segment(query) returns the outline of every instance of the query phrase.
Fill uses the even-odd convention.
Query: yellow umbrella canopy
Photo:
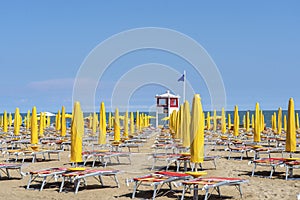
[[[1,115],[0,118],[0,127],[3,127],[3,115]]]
[[[238,136],[239,134],[239,116],[238,112],[238,108],[237,104],[234,108],[234,129],[233,134],[234,136]]]
[[[4,111],[3,118],[3,132],[6,132],[4,133],[8,132],[8,126],[7,113],[8,112]]]
[[[139,111],[136,111],[136,128],[138,132],[140,129],[140,124]]]
[[[124,124],[124,128],[123,137],[127,139],[128,137],[128,111],[125,112]]]
[[[60,111],[59,109],[56,115],[56,129],[58,132],[61,128],[61,118]]]
[[[98,118],[97,114],[95,112],[93,113],[92,122],[92,133],[93,135],[97,132]]]
[[[281,106],[278,110],[278,121],[277,126],[278,124],[277,133],[277,134],[281,134],[282,130],[282,111]]]
[[[228,114],[228,130],[231,130],[232,125],[231,122],[231,114]]]
[[[210,130],[211,128],[210,116],[210,112],[207,112],[207,116],[206,123],[207,130]]]
[[[225,112],[224,108],[222,108],[221,119],[221,132],[224,134],[226,131],[226,125]]]
[[[182,130],[183,138],[182,143],[183,147],[187,148],[190,147],[190,125],[191,121],[190,106],[188,102],[189,101],[185,101],[183,105],[183,109],[182,124]]]
[[[204,120],[203,113],[200,96],[199,94],[195,94],[193,100],[191,118],[190,128],[191,138],[191,148],[190,146],[191,159],[190,159],[192,163],[202,163],[204,158]],[[196,169],[197,171],[197,166]]]
[[[180,105],[179,109],[176,115],[176,129],[174,137],[176,139],[182,139],[182,124],[181,124],[183,112],[183,105]]]
[[[288,108],[287,125],[286,141],[286,145],[285,150],[288,152],[295,152],[296,150],[296,134],[295,117],[294,102],[293,98],[290,98],[289,101]]]
[[[254,142],[259,142],[261,141],[260,136],[261,129],[260,126],[261,125],[260,112],[259,103],[256,103],[255,112],[255,121],[254,125],[255,123],[254,130]]]
[[[38,133],[37,118],[37,113],[35,105],[32,109],[31,125],[31,144],[38,144]]]
[[[177,116],[176,110],[173,110],[170,116],[170,120],[169,123],[170,125],[169,126],[173,134],[175,132],[176,126],[176,114]]]
[[[120,124],[119,115],[119,111],[117,107],[115,111],[114,124],[114,141],[119,142],[120,140]]]
[[[44,135],[44,114],[42,111],[40,114],[39,129],[39,136],[43,137]]]
[[[108,119],[108,129],[111,130],[112,128],[112,119],[111,112],[109,112]]]
[[[277,116],[275,111],[273,114],[273,131],[276,132],[277,132]]]
[[[29,130],[30,128],[30,110],[27,111],[26,124],[26,130]]]
[[[20,129],[20,113],[19,108],[17,108],[15,109],[14,124],[14,135],[19,135]]]
[[[284,130],[286,133],[287,129],[287,118],[285,114],[284,116]]]
[[[133,112],[130,112],[130,134],[132,137],[135,131],[134,122],[134,117]]]
[[[9,113],[8,124],[9,127],[13,126],[12,125],[12,115],[13,114]]]
[[[252,114],[251,117],[251,125],[253,131],[255,128],[255,123],[254,114]]]
[[[66,136],[66,117],[65,108],[66,107],[62,106],[62,108],[61,112],[62,110],[61,115],[61,136],[64,137]]]
[[[246,132],[249,132],[250,130],[250,114],[248,110],[246,113]]]
[[[84,124],[83,113],[79,102],[75,102],[74,105],[72,117],[73,115],[73,117],[71,125],[71,156],[70,161],[74,163],[82,162],[82,140],[84,132]]]
[[[216,131],[217,129],[217,117],[216,110],[214,110],[214,114],[213,123],[213,131]]]
[[[296,114],[296,118],[295,121],[296,119],[295,123],[297,124],[295,124],[296,128],[297,131],[299,128],[299,116],[297,112]]]
[[[100,111],[100,117],[99,130],[99,134],[98,143],[101,144],[106,144],[106,111],[104,102],[101,102]]]

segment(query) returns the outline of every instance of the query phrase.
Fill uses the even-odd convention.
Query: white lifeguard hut
[[[173,111],[174,110],[178,111],[179,109],[179,102],[180,96],[178,95],[171,94],[169,90],[165,93],[160,95],[157,95],[155,96],[156,100],[156,127],[158,127],[158,122],[164,117],[168,117]]]

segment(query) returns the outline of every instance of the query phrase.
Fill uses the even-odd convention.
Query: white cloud
[[[69,89],[71,90],[73,88],[74,80],[73,78],[66,78],[62,79],[53,79],[41,81],[35,81],[28,84],[28,86],[30,89],[43,90],[65,90]]]

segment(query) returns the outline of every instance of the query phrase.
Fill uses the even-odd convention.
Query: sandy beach
[[[130,199],[133,191],[133,184],[125,185],[126,179],[150,173],[152,162],[151,155],[153,151],[152,146],[157,133],[156,133],[141,147],[140,152],[132,152],[132,162],[131,166],[125,158],[121,158],[121,164],[108,164],[107,169],[116,169],[122,171],[118,176],[120,184],[120,188],[116,188],[116,183],[109,177],[103,177],[104,187],[100,186],[99,182],[92,178],[87,178],[87,187],[80,186],[78,194],[74,194],[72,188],[59,194],[60,179],[57,183],[53,180],[46,185],[43,191],[38,191],[40,184],[32,184],[33,190],[26,190],[26,186],[29,179],[29,175],[20,180],[20,175],[15,171],[11,172],[12,179],[7,179],[4,175],[0,180],[1,185],[0,190],[1,199],[11,200],[12,199],[43,199],[47,200],[60,199]],[[250,152],[249,157],[239,160],[234,158],[238,158],[239,154],[233,154],[230,160],[227,159],[228,153],[223,146],[219,146],[216,150],[208,149],[208,155],[214,156],[215,155],[222,156],[217,161],[217,169],[214,169],[212,161],[205,161],[202,166],[209,176],[237,177],[249,180],[250,183],[242,184],[243,195],[243,199],[251,200],[262,199],[297,199],[297,195],[300,191],[300,184],[299,180],[284,180],[285,172],[285,167],[278,167],[272,178],[267,178],[261,177],[261,175],[268,176],[270,169],[266,167],[258,167],[256,172],[258,176],[251,177],[252,164],[248,164],[253,156]],[[24,163],[23,172],[28,172],[32,170],[37,170],[52,167],[70,167],[69,158],[69,151],[64,151],[61,155],[61,160],[58,162],[54,156],[52,160],[39,160],[35,163],[27,162]],[[181,199],[182,187],[174,188],[174,191],[167,190],[167,187],[163,187],[156,199]],[[240,199],[239,193],[233,186],[221,187],[222,199]],[[139,191],[136,195],[136,199],[150,199],[152,196],[152,188],[141,186]],[[166,162],[158,162],[156,170],[166,165]],[[209,199],[220,199],[215,191]],[[187,193],[184,199],[192,199],[191,193]],[[172,165],[169,170],[173,172],[176,168]],[[200,199],[204,197],[200,190]],[[122,150],[127,152],[127,147]],[[299,175],[296,170],[294,175]],[[280,155],[273,154],[275,157]],[[5,159],[1,158],[2,163]],[[96,168],[102,168],[100,165]],[[91,163],[87,163],[88,167]]]

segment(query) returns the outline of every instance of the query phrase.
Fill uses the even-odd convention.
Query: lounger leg
[[[80,183],[80,180],[76,179],[75,181],[74,179],[75,193],[76,195],[78,192],[79,187]]]
[[[102,186],[104,186],[103,180],[101,175],[97,176],[99,177],[99,180]]]
[[[213,163],[216,170],[216,158],[214,158]]]
[[[154,185],[153,195],[152,200],[154,200],[156,195],[157,189],[157,185]]]
[[[273,172],[275,171],[275,167],[273,166],[271,166],[271,170],[269,178],[272,178]]]
[[[240,197],[243,198],[242,190],[240,185],[238,185],[238,189],[240,193]]]
[[[8,168],[6,168],[6,173],[8,177],[9,180],[10,178],[10,176]]]
[[[205,196],[204,200],[207,200],[208,199],[208,195],[209,193],[208,189],[205,189]]]
[[[182,200],[184,200],[185,192],[187,188],[187,186],[186,184],[183,188],[181,199]]]
[[[63,177],[60,188],[59,192],[61,193],[63,189],[65,180],[65,177]]]
[[[30,185],[33,177],[33,175],[30,175],[30,176],[26,189],[30,189]]]
[[[44,177],[43,180],[40,190],[41,191],[42,191],[44,186],[46,182],[46,177]]]
[[[229,150],[228,160],[230,160],[231,156],[231,150]]]
[[[139,182],[135,181],[134,189],[132,194],[132,198],[135,198],[135,194],[137,189],[138,183]]]
[[[256,168],[256,165],[255,162],[253,167],[251,176],[253,177],[254,176],[254,172]]]
[[[195,183],[194,188],[193,200],[198,200],[198,184],[196,184]]]
[[[119,182],[116,175],[114,175],[114,179],[116,183],[118,188],[120,188]]]

